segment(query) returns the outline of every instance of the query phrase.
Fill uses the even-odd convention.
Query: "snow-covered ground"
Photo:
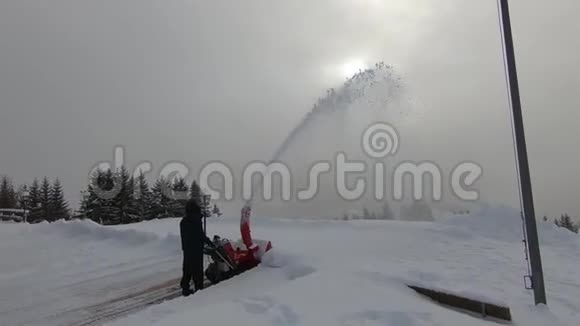
[[[96,224],[76,221],[67,223],[60,222],[33,225],[10,223],[0,223],[0,326],[30,325],[68,325],[71,320],[81,320],[91,313],[81,308],[119,297],[179,276],[180,252],[175,244],[180,240],[175,235],[162,238],[156,235],[132,230],[122,231],[111,228],[100,227]]]
[[[218,325],[321,325],[464,326],[493,325],[486,321],[433,304],[406,287],[405,283],[424,285],[507,305],[511,308],[516,325],[535,326],[580,325],[580,237],[546,222],[539,224],[549,307],[534,307],[531,292],[524,289],[523,278],[526,272],[520,218],[513,210],[488,209],[475,216],[444,218],[435,223],[414,223],[394,221],[321,221],[259,218],[252,221],[253,237],[272,240],[275,248],[260,267],[186,298],[180,298],[157,305],[110,323],[114,326],[127,325],[188,325],[196,323]],[[180,258],[177,218],[117,227],[103,227],[81,222],[34,225],[0,224],[0,325],[66,325],[78,320],[79,314],[64,313],[179,277]],[[210,222],[208,232],[235,239],[239,237],[238,220],[233,218]]]

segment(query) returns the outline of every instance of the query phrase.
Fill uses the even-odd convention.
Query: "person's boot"
[[[185,298],[186,297],[190,295],[193,294],[193,291],[189,288],[183,288],[182,290],[182,294]]]

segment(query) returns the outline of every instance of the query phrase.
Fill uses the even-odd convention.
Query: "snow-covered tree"
[[[41,199],[40,190],[40,186],[39,182],[37,178],[35,178],[32,184],[29,189],[29,193],[28,206],[32,208],[38,207],[40,203],[40,197]]]
[[[560,218],[555,220],[555,224],[559,227],[567,229],[571,231],[571,232],[578,233],[579,231],[580,225],[576,224],[568,214],[562,214]]]
[[[40,187],[40,195],[41,213],[40,220],[52,221],[51,200],[51,185],[48,178],[44,176],[42,183]]]
[[[223,215],[221,211],[218,207],[217,204],[214,204],[212,212],[212,214],[218,217],[221,217]]]
[[[134,180],[129,174],[125,167],[121,167],[114,175],[114,182],[119,183],[118,187],[120,187],[118,194],[113,198],[113,203],[119,215],[115,217],[116,222],[120,224],[126,224],[138,221],[139,219],[137,215],[134,197]]]
[[[119,204],[116,199],[120,193],[122,188],[122,184],[114,173],[110,169],[105,171],[100,170],[95,172],[91,177],[90,182],[81,207],[82,214],[96,222],[107,225],[120,223],[120,217]]]
[[[17,203],[17,208],[22,209],[24,209],[25,204],[25,200],[24,193],[28,191],[28,186],[26,185],[20,185],[19,184],[18,189],[15,194],[16,199]],[[26,203],[27,209],[29,208],[28,203],[28,198],[26,198]]]
[[[201,205],[202,203],[202,192],[200,187],[194,179],[190,188],[190,197],[195,200],[197,201],[197,203]]]
[[[50,200],[49,205],[51,213],[51,220],[67,219],[70,217],[69,213],[68,202],[65,200],[62,186],[58,178],[54,182],[50,190]]]
[[[140,183],[136,184],[134,177],[130,176],[126,168],[122,167],[114,172],[110,169],[105,171],[100,170],[95,172],[91,177],[90,182],[84,194],[81,204],[80,215],[84,218],[88,218],[96,222],[109,225],[112,224],[126,224],[141,221],[143,214],[147,214],[150,210],[148,203],[151,199],[147,184],[144,179]],[[141,193],[140,187],[143,187],[144,196],[137,200]]]
[[[3,176],[0,182],[0,208],[5,208],[9,209],[16,208],[17,202],[16,194],[14,190],[13,185],[11,181],[7,176]]]
[[[104,185],[104,171],[98,171],[91,175],[89,183],[86,190],[82,192],[84,197],[82,198],[79,211],[81,218],[86,218],[91,220],[97,223],[104,224],[103,217],[103,207],[102,207],[104,199],[99,196],[97,191],[100,187]]]
[[[170,204],[170,199],[168,195],[171,191],[171,185],[168,181],[163,178],[159,178],[155,183],[152,190],[152,216],[155,218],[165,218],[170,217],[170,212],[171,208]]]
[[[172,195],[170,199],[170,215],[174,217],[179,217],[184,216],[185,212],[185,206],[188,199],[189,188],[184,178],[179,177],[175,179],[171,187],[172,192],[171,193]]]
[[[152,209],[153,204],[152,201],[152,194],[148,183],[143,173],[141,173],[137,178],[135,186],[135,204],[136,212],[140,219],[141,220],[148,220],[153,218]]]

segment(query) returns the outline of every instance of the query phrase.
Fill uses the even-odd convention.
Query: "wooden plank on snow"
[[[483,318],[491,317],[507,321],[512,321],[511,313],[509,307],[502,306],[469,298],[463,297],[458,295],[446,293],[413,285],[406,285],[418,293],[431,299],[443,305],[444,305],[472,312],[479,315]]]

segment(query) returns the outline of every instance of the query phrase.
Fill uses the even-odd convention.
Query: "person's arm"
[[[199,217],[194,220],[196,224],[195,228],[198,235],[198,239],[200,239],[204,245],[207,245],[211,247],[215,247],[215,246],[212,241],[208,238],[204,231],[203,226],[201,214]]]
[[[203,227],[201,223],[199,225],[199,230],[201,239],[203,243],[211,247],[215,247],[214,243],[208,238],[203,229]]]
[[[211,240],[206,234],[202,233],[202,237],[204,242],[205,243],[209,246],[211,247],[215,247],[214,243]]]

